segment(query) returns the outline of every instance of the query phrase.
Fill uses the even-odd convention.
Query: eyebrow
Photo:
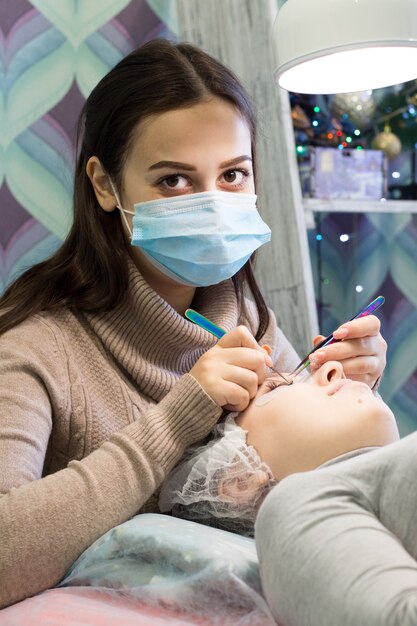
[[[179,169],[187,171],[194,171],[197,169],[192,165],[175,161],[163,160],[151,165],[148,169],[148,171],[165,168],[170,168]],[[252,158],[247,155],[242,155],[235,158],[224,162],[220,164],[220,169],[221,169],[233,166],[244,161],[248,161],[252,162]]]

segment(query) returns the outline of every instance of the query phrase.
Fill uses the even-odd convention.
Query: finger
[[[342,364],[344,372],[347,378],[354,380],[358,380],[366,382],[372,386],[379,376],[379,361],[377,357],[373,356],[369,356],[365,357],[358,357],[344,360]]]
[[[313,338],[313,346],[315,347],[326,338],[322,335],[318,335]]]
[[[223,377],[226,381],[240,386],[247,391],[250,399],[254,398],[258,391],[259,384],[258,375],[253,371],[241,367],[229,366],[224,370]]]
[[[342,360],[354,357],[379,354],[379,343],[378,336],[373,336],[357,339],[351,339],[330,344],[311,354],[311,359],[316,360],[321,363],[333,360],[342,361]]]
[[[251,370],[257,374],[260,385],[266,377],[266,371],[267,359],[270,359],[263,350],[258,351],[248,348],[229,348],[227,349],[223,349],[222,358],[225,358],[226,362],[231,365],[249,370]]]
[[[374,315],[364,317],[352,320],[343,324],[333,332],[334,339],[358,338],[377,335],[380,330],[380,320]]]
[[[229,382],[225,382],[225,396],[228,400],[227,404],[223,405],[223,408],[230,411],[236,411],[240,412],[244,410],[248,407],[250,400],[249,394],[247,390],[239,385]]]
[[[261,345],[262,350],[263,350],[270,356],[272,352],[272,348],[268,345],[266,344],[262,344],[264,345]]]
[[[227,333],[220,339],[217,345],[223,348],[242,347],[251,348],[262,354],[266,363],[269,367],[273,367],[273,362],[269,355],[272,350],[267,346],[260,346],[256,341],[254,337],[248,329],[245,326],[241,325]]]
[[[256,341],[254,337],[246,327],[241,325],[228,332],[218,341],[217,345],[224,348],[241,347],[251,348],[258,351],[262,351],[262,349]]]
[[[336,342],[320,349],[310,355],[311,368],[313,372],[324,363],[332,360],[343,361],[344,359],[362,356],[373,355],[377,357],[380,365],[379,370],[381,374],[386,364],[386,358],[387,344],[379,333],[377,336],[373,336],[356,339],[350,339]]]

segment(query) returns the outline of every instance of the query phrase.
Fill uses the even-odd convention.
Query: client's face
[[[390,409],[366,384],[346,379],[341,364],[337,362],[327,362],[313,376],[290,385],[286,384],[275,375],[267,380],[259,389],[256,397],[245,411],[235,421],[248,432],[247,442],[254,446],[263,461],[267,463],[278,480],[294,472],[308,471],[341,454],[363,447],[384,445],[399,439],[395,418]]]

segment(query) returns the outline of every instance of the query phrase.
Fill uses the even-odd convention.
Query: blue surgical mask
[[[130,233],[132,245],[140,247],[145,256],[157,269],[178,282],[193,286],[207,286],[216,284],[233,276],[241,269],[256,249],[271,239],[271,230],[261,218],[256,207],[256,195],[218,191],[211,191],[160,199],[134,204],[134,212],[123,209],[116,193],[118,205]],[[130,228],[124,213],[133,214],[133,233]]]

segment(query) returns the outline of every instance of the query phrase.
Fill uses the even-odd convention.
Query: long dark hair
[[[74,194],[74,220],[68,236],[60,248],[48,259],[30,268],[9,286],[0,300],[0,335],[31,315],[43,310],[50,310],[65,306],[72,309],[98,313],[112,309],[123,299],[128,287],[128,243],[123,231],[119,211],[106,212],[99,206],[86,171],[87,160],[95,155],[118,188],[120,188],[123,168],[138,123],[147,116],[193,105],[213,95],[232,103],[246,121],[251,132],[253,157],[255,163],[255,118],[249,98],[234,74],[215,59],[190,44],[175,44],[165,40],[153,40],[131,53],[117,64],[95,87],[86,101],[80,116],[77,136],[78,156],[75,173]],[[256,338],[261,339],[269,322],[268,310],[254,276],[252,266],[254,260],[254,255],[232,279],[241,311],[244,315],[244,292],[246,286],[254,298],[259,316],[259,325]]]

